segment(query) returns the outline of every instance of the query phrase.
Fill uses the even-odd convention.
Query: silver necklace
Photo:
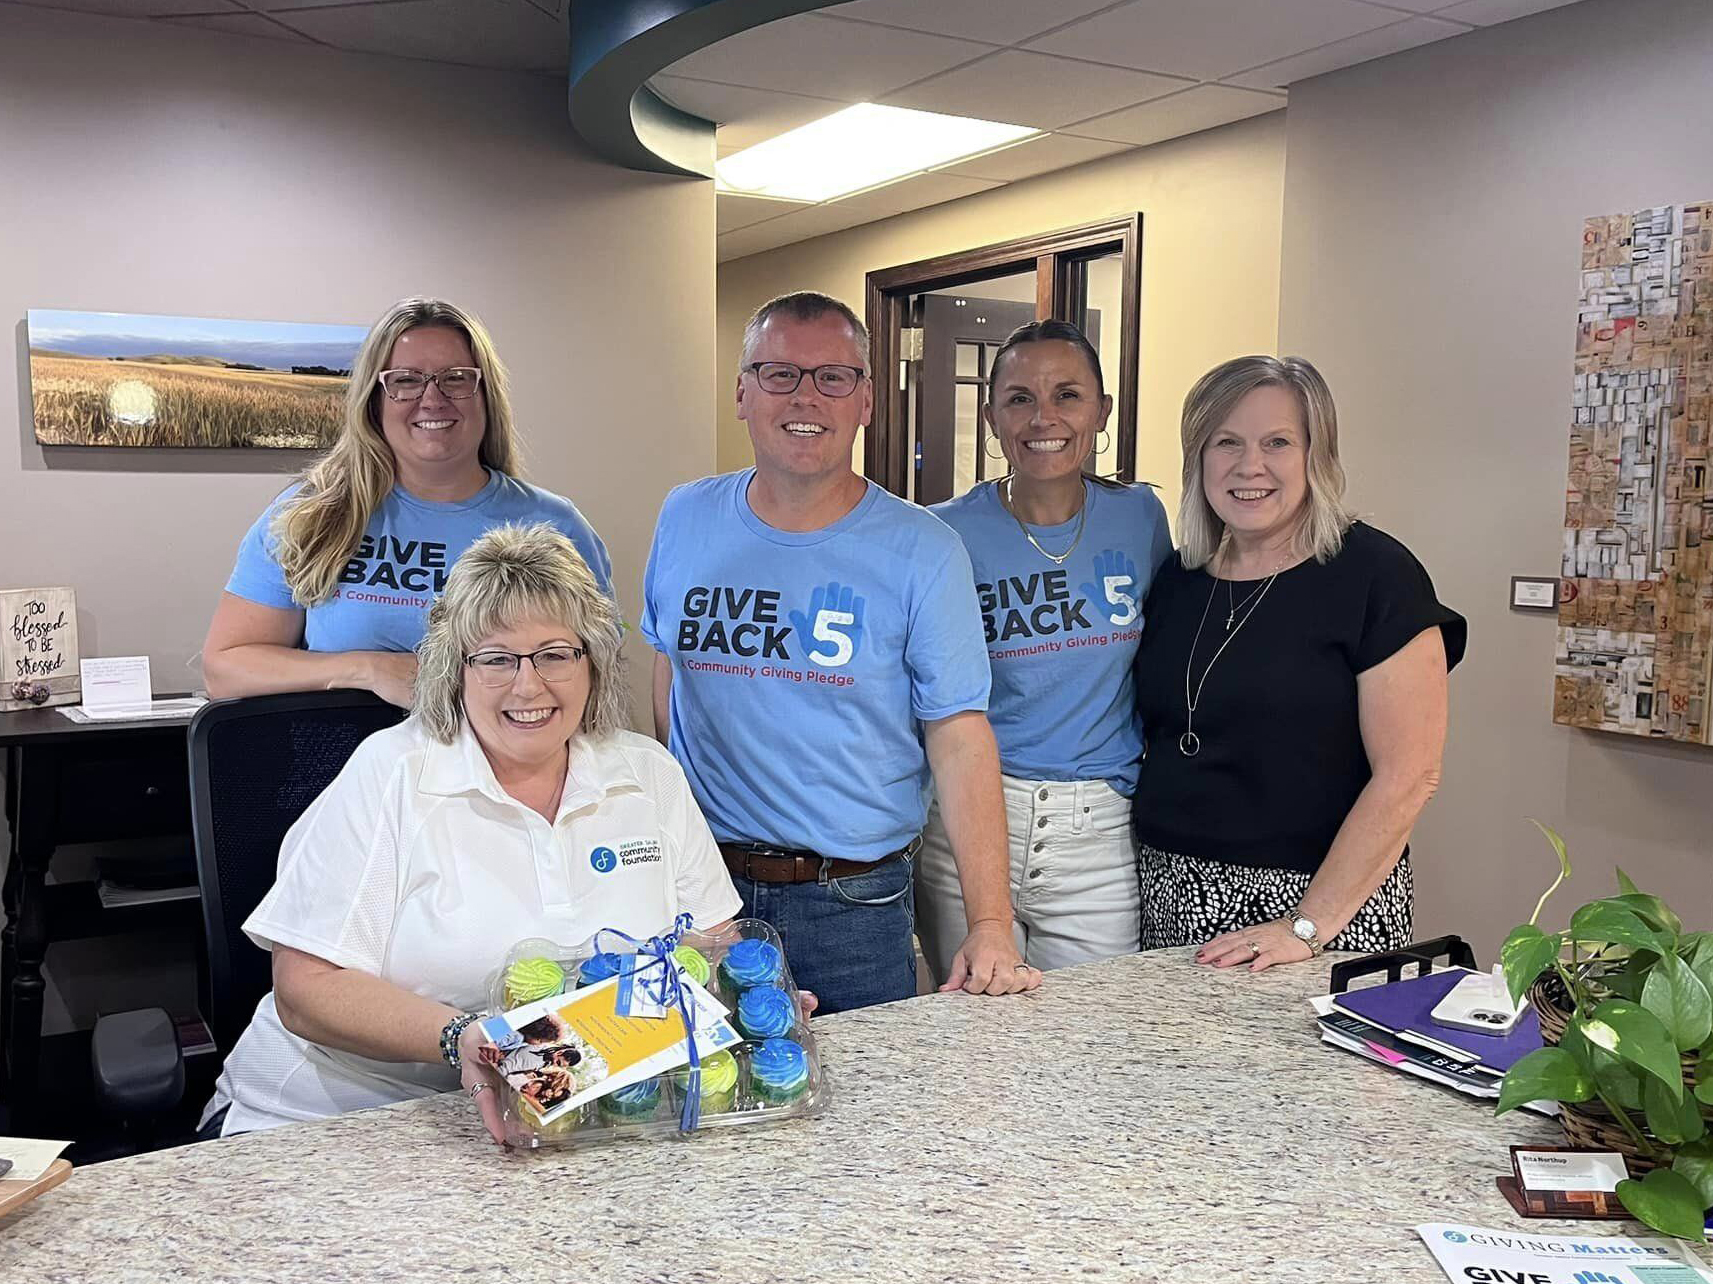
[[[1191,688],[1194,655],[1219,586],[1217,577],[1213,585],[1186,662],[1185,683],[1186,717],[1186,730],[1180,737],[1178,746],[1185,757],[1195,757],[1200,751],[1199,737],[1193,732],[1193,718],[1208,676],[1222,653],[1259,607],[1267,592],[1284,568],[1281,563],[1252,596],[1255,602],[1227,636],[1208,663],[1192,695]]]
[[[1055,555],[1044,548],[1016,512],[1012,505],[1011,478],[1009,474],[1004,480],[1004,506],[1011,515],[1030,544],[1043,556],[1056,565],[1063,565],[1075,551],[1083,535],[1088,507],[1086,495],[1080,509],[1077,529],[1071,545],[1061,554]]]
[[[1258,588],[1252,590],[1241,603],[1234,603],[1234,592],[1232,588],[1232,581],[1227,580],[1228,600],[1228,613],[1225,628],[1228,633],[1233,629],[1233,622],[1237,612],[1250,604],[1265,588],[1265,584]]]

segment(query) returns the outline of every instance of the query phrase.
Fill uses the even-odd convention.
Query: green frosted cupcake
[[[544,957],[520,959],[508,968],[504,980],[505,1006],[509,1009],[559,994],[564,987],[565,973],[555,961]]]
[[[711,967],[706,957],[699,950],[687,945],[680,945],[674,951],[673,957],[688,977],[703,987],[707,987],[711,978]]]
[[[700,1110],[705,1114],[726,1112],[731,1110],[735,1102],[738,1074],[737,1062],[730,1051],[718,1051],[702,1059],[700,1078]],[[681,1096],[687,1093],[690,1069],[687,1064],[672,1073],[673,1082]]]

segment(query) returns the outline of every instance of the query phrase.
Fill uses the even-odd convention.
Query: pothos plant
[[[1620,868],[1617,895],[1588,902],[1574,911],[1566,928],[1547,932],[1538,923],[1547,900],[1572,871],[1563,840],[1553,830],[1536,822],[1558,855],[1559,874],[1541,897],[1529,922],[1512,930],[1501,947],[1501,964],[1514,1001],[1542,978],[1547,1000],[1570,1014],[1560,1041],[1521,1058],[1503,1078],[1496,1113],[1502,1114],[1530,1101],[1549,1099],[1574,1105],[1598,1100],[1630,1138],[1637,1152],[1662,1164],[1641,1178],[1622,1181],[1616,1191],[1626,1210],[1653,1228],[1681,1238],[1702,1240],[1706,1208],[1713,1204],[1713,1143],[1704,1106],[1713,1106],[1713,932],[1684,930],[1681,920],[1660,898],[1641,892]]]

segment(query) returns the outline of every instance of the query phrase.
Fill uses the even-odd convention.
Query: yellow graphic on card
[[[617,1013],[619,986],[610,981],[579,993],[573,1001],[557,1009],[557,1015],[604,1058],[612,1075],[622,1074],[625,1070],[684,1041],[687,1030],[682,1016],[677,1010],[668,1010],[664,1018],[622,1016]]]

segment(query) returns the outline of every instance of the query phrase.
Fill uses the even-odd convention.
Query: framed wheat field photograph
[[[31,309],[27,316],[30,380],[35,440],[43,446],[76,446],[323,449],[338,433],[350,368],[367,330],[352,326]]]

